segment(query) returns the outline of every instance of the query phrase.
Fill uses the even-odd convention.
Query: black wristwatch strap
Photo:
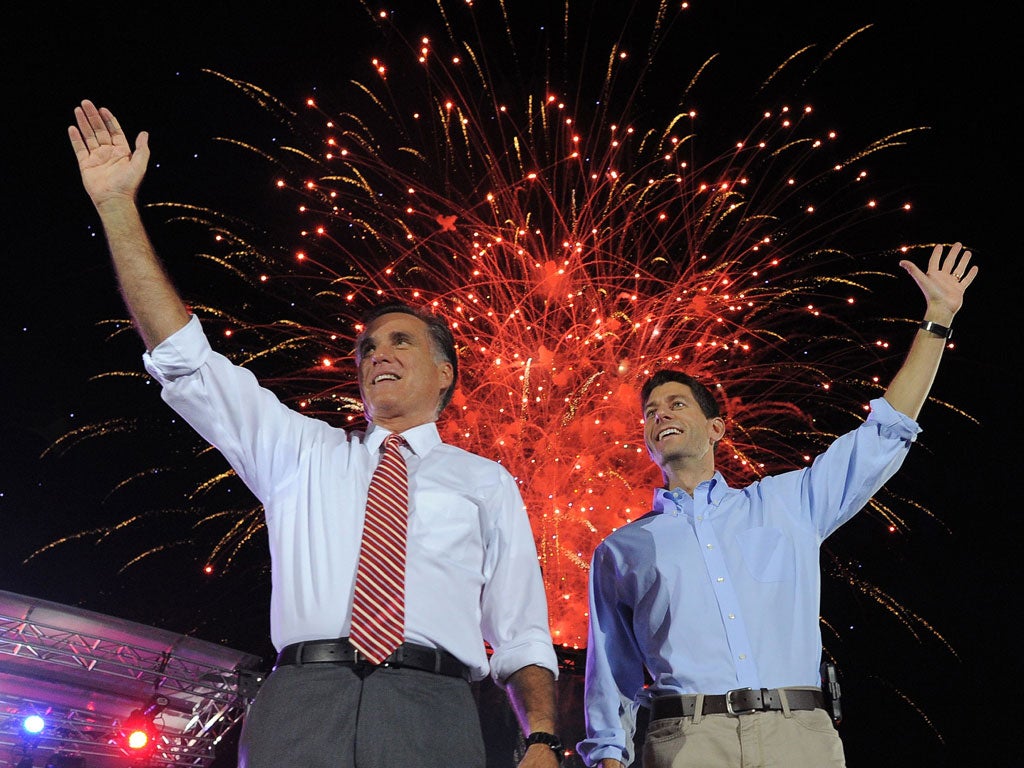
[[[947,327],[931,321],[922,321],[919,325],[920,329],[937,336],[942,337],[948,340],[952,335],[952,327]]]
[[[540,731],[533,731],[526,739],[526,744],[527,748],[534,744],[542,744],[548,746],[554,753],[560,765],[564,757],[564,748],[559,737],[554,734]]]

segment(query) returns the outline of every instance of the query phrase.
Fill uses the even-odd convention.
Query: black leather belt
[[[351,645],[347,638],[336,640],[320,640],[295,643],[287,646],[278,653],[275,667],[287,665],[300,665],[314,663],[335,663],[365,667],[381,666],[410,668],[463,679],[471,681],[470,669],[447,651],[405,642],[380,665],[375,665]]]
[[[756,689],[745,688],[728,691],[725,695],[704,695],[702,714],[728,714],[736,716],[765,711],[781,711],[783,708],[779,689]],[[653,699],[651,707],[651,720],[694,716],[697,696],[691,695],[670,695],[658,696]],[[797,710],[809,710],[826,708],[821,690],[786,688],[785,692],[789,708]]]

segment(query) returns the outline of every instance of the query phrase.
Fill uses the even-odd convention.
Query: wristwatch
[[[540,731],[535,731],[528,735],[525,742],[528,749],[532,744],[542,744],[548,746],[554,753],[560,765],[564,758],[564,747],[559,737],[554,734]]]

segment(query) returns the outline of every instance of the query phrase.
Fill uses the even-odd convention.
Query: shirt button
[[[713,545],[709,543],[709,544],[706,545],[707,549],[713,549]]]
[[[699,522],[702,522],[704,518],[702,517],[704,516],[697,516],[696,520]]]
[[[738,656],[739,660],[745,660],[746,658],[746,654],[741,654]]]
[[[719,582],[719,583],[724,582],[724,577],[717,577],[716,581]]]
[[[729,613],[728,616],[729,619],[735,619],[735,614],[731,613]]]

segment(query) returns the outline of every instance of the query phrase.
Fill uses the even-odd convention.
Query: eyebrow
[[[392,344],[403,343],[413,343],[415,339],[414,335],[405,330],[398,330],[390,332],[387,337]],[[369,347],[379,343],[375,337],[367,335],[358,340],[357,351],[360,356],[363,356]]]

